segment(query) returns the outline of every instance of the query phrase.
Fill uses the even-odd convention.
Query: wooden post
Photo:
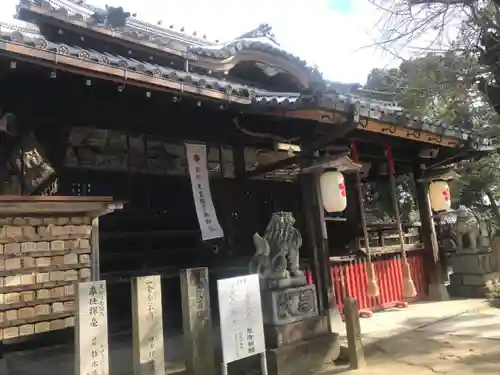
[[[186,366],[187,374],[192,375],[215,375],[214,351],[212,326],[210,304],[208,268],[195,268],[191,269],[182,270],[180,276],[183,320],[184,340],[186,356]]]
[[[349,360],[352,369],[358,369],[364,367],[366,364],[365,360],[361,334],[360,322],[358,313],[356,300],[352,297],[344,297],[343,304],[343,309],[345,321],[348,346],[348,352]]]
[[[330,268],[330,263],[328,245],[328,238],[327,234],[323,208],[319,191],[318,176],[314,174],[304,174],[299,177],[306,226],[307,236],[309,240],[309,258],[310,266],[314,283],[316,285],[318,298],[318,308],[320,315],[327,316],[329,327],[331,332],[339,332],[341,323],[340,315],[336,304]]]
[[[395,165],[391,149],[388,144],[386,147],[386,155],[388,162],[388,172],[390,192],[394,214],[399,236],[402,266],[403,285],[403,296],[406,298],[412,298],[416,296],[417,292],[411,274],[410,267],[405,249],[403,229],[402,226],[396,187],[395,172]]]
[[[246,172],[245,149],[240,137],[236,137],[233,144],[233,161],[234,169],[235,197],[234,208],[238,214],[233,216],[236,224],[236,234],[234,237],[235,243],[245,243],[246,231],[243,229],[246,227],[248,218],[247,211],[248,213],[248,197],[245,192],[246,186]]]
[[[299,176],[301,185],[301,189],[306,226],[307,236],[309,239],[309,245],[310,249],[309,258],[312,275],[313,280],[317,288],[318,302],[318,308],[321,315],[328,309],[328,286],[322,271],[323,264],[326,260],[324,256],[320,242],[318,226],[323,224],[319,220],[316,209],[314,182],[315,180],[313,175],[309,174]]]
[[[1,335],[0,338],[0,375],[8,375],[8,371],[7,364],[4,353],[3,345],[3,341]],[[0,335],[2,334],[0,329]]]
[[[107,310],[107,302],[106,281],[90,282],[80,283],[75,285],[76,294],[75,335],[75,375],[84,375],[96,373],[102,375],[109,375],[108,333]]]
[[[372,262],[370,242],[366,218],[366,214],[364,205],[364,201],[361,177],[360,172],[356,170],[355,174],[356,180],[356,189],[360,216],[365,244],[365,248],[367,256],[367,295],[370,297],[378,297],[380,293],[375,272],[374,264]],[[355,162],[359,162],[359,155],[358,155],[355,142],[352,142],[351,154]]]
[[[421,226],[421,234],[425,249],[427,253],[426,259],[429,260],[424,264],[427,266],[429,274],[429,289],[428,293],[430,299],[440,301],[449,299],[448,292],[441,273],[441,267],[439,253],[439,247],[428,193],[428,182],[421,179],[421,173],[420,168],[416,168],[414,174],[416,186],[417,200],[420,216]]]
[[[100,260],[99,237],[99,217],[92,218],[91,237],[91,281],[98,281],[100,278]]]
[[[133,337],[133,345],[134,375],[165,375],[164,340],[163,333],[161,276],[155,275],[151,276],[134,278],[132,281],[132,295]]]

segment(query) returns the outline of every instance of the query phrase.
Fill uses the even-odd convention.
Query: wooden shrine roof
[[[276,42],[268,25],[263,25],[228,42],[210,42],[205,38],[141,21],[121,8],[100,9],[80,0],[20,0],[17,17],[34,23],[15,20],[0,22],[0,55],[78,74],[145,88],[152,91],[163,91],[223,102],[241,107],[241,111],[281,117],[295,118],[324,123],[338,124],[354,113],[359,130],[383,134],[442,147],[482,150],[494,149],[493,140],[480,136],[474,131],[430,120],[410,117],[395,101],[370,98],[361,90],[353,89],[343,90],[341,85],[324,80],[318,70],[308,65],[305,61],[282,49]],[[285,73],[298,85],[295,92],[282,92],[263,88],[257,83],[242,83],[225,74],[241,62],[252,62],[270,77],[278,72]],[[64,34],[66,30],[82,35],[77,44],[63,43],[51,34],[42,32],[38,25],[47,23],[58,28],[58,34]],[[86,43],[88,35],[100,40],[130,47],[126,56]],[[162,64],[167,56],[185,61],[185,66]],[[135,51],[151,53],[149,59],[139,59]]]

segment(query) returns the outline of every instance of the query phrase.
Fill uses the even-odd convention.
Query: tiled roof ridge
[[[254,34],[250,32],[242,35],[230,41],[209,46],[189,46],[187,49],[188,53],[197,56],[198,60],[205,59],[210,59],[214,61],[223,62],[230,58],[235,58],[239,53],[243,53],[247,51],[251,53],[262,52],[281,59],[288,67],[276,65],[268,63],[268,65],[277,67],[281,70],[293,69],[302,76],[307,78],[307,82],[306,87],[310,85],[319,83],[323,84],[324,82],[321,72],[314,66],[309,65],[307,61],[295,55],[284,49],[276,42],[274,38],[264,34]],[[265,63],[265,61],[260,62]]]
[[[276,39],[276,38],[273,32],[272,33],[272,28],[269,24],[265,23],[261,23],[254,29],[250,30],[235,38],[236,39],[248,38],[252,38],[265,37],[278,46],[280,45]]]
[[[149,47],[175,54],[192,61],[210,70],[219,70],[230,68],[232,63],[236,64],[240,56],[263,56],[263,63],[273,66],[278,66],[296,77],[304,88],[316,83],[323,81],[321,73],[314,67],[308,65],[306,61],[283,49],[275,42],[271,27],[267,24],[261,24],[255,29],[241,35],[238,39],[223,43],[214,44],[202,39],[179,34],[175,35],[172,31],[159,26],[138,20],[132,17],[120,7],[108,7],[104,10],[87,4],[83,1],[69,0],[20,0],[19,16],[24,18],[23,11],[44,12],[53,17],[77,26],[97,30],[96,27],[101,28],[100,32],[112,37],[127,39],[134,43],[145,45]]]
[[[250,48],[269,50],[274,50],[280,53],[304,67],[308,66],[306,61],[282,48],[274,41],[265,36],[259,36],[249,37],[242,36],[229,41],[208,46],[189,46],[188,51],[199,55],[217,59],[224,59],[229,57],[244,49],[252,49]],[[314,67],[310,67],[311,71]]]
[[[3,19],[5,20],[0,20],[0,28],[3,27],[11,29],[16,31],[28,33],[33,34],[40,34],[40,32],[39,27],[35,24],[15,19],[11,19],[7,20]]]
[[[264,23],[232,40],[222,43],[214,43],[198,37],[192,36],[143,21],[131,16],[121,8],[109,7],[105,10],[91,5],[82,0],[20,0],[19,13],[24,9],[30,11],[31,7],[52,13],[54,17],[73,24],[76,22],[78,26],[93,28],[95,26],[111,30],[113,37],[127,38],[134,42],[179,55],[190,60],[212,59],[212,63],[221,62],[228,58],[234,58],[238,53],[247,51],[251,53],[268,53],[271,60],[275,58],[281,59],[285,63],[291,63],[290,68],[302,77],[302,83],[322,81],[321,73],[314,67],[309,66],[306,61],[280,47],[275,38],[270,25]],[[110,26],[107,21],[109,16],[107,11],[112,8],[113,17],[117,15],[123,21],[123,26]],[[106,29],[100,31],[106,33]]]
[[[116,67],[149,75],[155,77],[192,84],[196,86],[210,89],[232,95],[239,96],[243,98],[250,98],[256,96],[262,90],[245,85],[210,76],[206,76],[190,72],[177,70],[170,67],[158,65],[148,61],[138,61],[131,57],[126,57],[116,54],[112,54],[78,46],[60,43],[56,43],[46,39],[41,33],[37,25],[15,20],[11,22],[4,21],[0,22],[0,41],[4,40],[31,47],[54,52],[64,56],[69,56],[95,63]]]
[[[132,16],[127,19],[126,26],[138,29],[137,30],[155,33],[159,35],[170,37],[189,44],[206,45],[212,45],[214,43],[206,39],[185,33],[181,31],[176,31],[171,28],[167,28],[144,21]],[[81,14],[80,15],[82,19],[87,19],[97,12],[104,10],[89,4],[85,1],[73,0],[20,0],[20,4],[33,5],[43,7],[63,8],[71,15]]]
[[[158,31],[165,34],[169,34],[201,45],[207,46],[219,44],[220,40],[212,41],[205,38],[201,38],[194,35],[189,35],[181,31],[172,30],[172,27],[166,28],[140,19],[132,15],[128,20],[128,26],[137,26]],[[233,39],[234,40],[246,37],[256,38],[259,37],[265,37],[279,46],[279,43],[276,41],[275,36],[272,32],[272,27],[266,23],[261,23],[255,28],[246,32],[240,36]],[[101,9],[90,4],[85,0],[66,0],[69,2],[81,7],[88,9],[94,13],[101,10]],[[227,43],[232,41],[230,40],[225,42]]]

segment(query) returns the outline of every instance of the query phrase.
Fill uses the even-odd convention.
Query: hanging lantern
[[[347,205],[347,198],[345,182],[342,173],[335,170],[326,170],[320,177],[320,188],[322,201],[324,209],[329,213],[336,212],[341,212],[345,210]]]
[[[431,182],[429,186],[429,197],[431,205],[432,210],[436,211],[436,212],[449,210],[451,207],[451,196],[449,186],[447,182],[442,180],[437,180]]]

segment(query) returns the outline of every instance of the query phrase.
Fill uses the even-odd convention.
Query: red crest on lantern
[[[341,212],[345,210],[347,203],[347,192],[344,177],[341,172],[334,170],[328,170],[322,174],[320,178],[320,184],[321,196],[324,209],[328,212]]]
[[[429,197],[432,209],[437,212],[450,210],[451,206],[451,195],[448,183],[442,180],[437,180],[431,182],[429,186]]]
[[[340,182],[338,186],[340,190],[341,195],[342,197],[346,197],[346,191],[345,182],[343,181],[341,182]]]
[[[445,200],[448,201],[451,199],[450,192],[449,188],[445,188],[443,191],[443,195]]]

